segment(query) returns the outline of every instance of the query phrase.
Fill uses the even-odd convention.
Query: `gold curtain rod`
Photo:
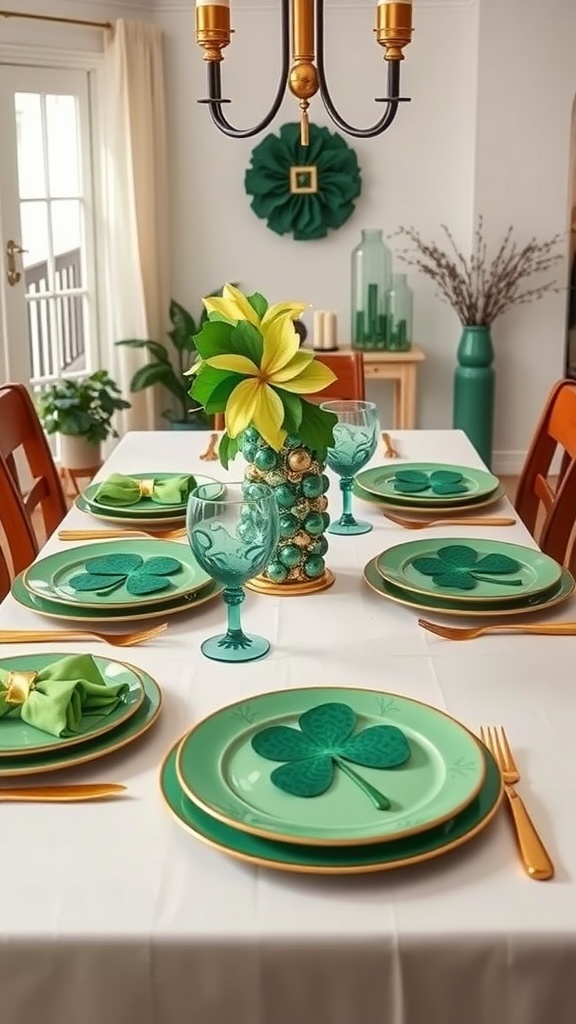
[[[38,20],[49,22],[71,24],[104,29],[112,29],[112,23],[63,17],[42,15],[29,13],[24,13],[7,10],[0,10],[0,18],[16,18]]]

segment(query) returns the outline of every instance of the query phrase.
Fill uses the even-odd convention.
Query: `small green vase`
[[[491,468],[492,452],[494,399],[495,387],[494,352],[490,328],[486,326],[464,326],[457,351],[458,365],[455,372],[454,385],[453,426],[465,432],[488,468]]]

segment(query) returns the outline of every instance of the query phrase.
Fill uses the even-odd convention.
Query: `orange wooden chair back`
[[[562,379],[553,386],[536,429],[519,479],[515,502],[516,511],[544,551],[561,563],[565,561],[571,534],[576,521],[576,381]],[[553,468],[552,463],[555,458],[560,460],[559,470]],[[537,525],[542,518],[542,526]]]
[[[2,529],[2,546],[4,550],[4,562],[8,579],[8,590],[10,585],[10,575],[6,555],[8,552],[14,575],[26,569],[33,561],[38,551],[38,542],[18,489],[5,459],[0,455],[0,522]],[[0,565],[0,578],[4,581],[0,587],[0,592],[5,585],[3,569]]]
[[[365,396],[365,385],[362,352],[325,353],[316,353],[316,360],[331,369],[337,378],[333,383],[323,390],[315,394],[302,396],[318,404],[325,401],[346,400],[364,401]],[[224,430],[224,415],[218,412],[215,416],[214,426],[216,430]]]
[[[10,591],[11,581],[8,565],[2,548],[0,546],[0,601],[3,601]]]
[[[41,509],[46,535],[50,536],[59,525],[67,510],[66,502],[58,472],[32,400],[24,384],[0,384],[0,453],[11,473],[21,495],[27,513],[32,523],[32,515],[37,506]],[[20,480],[17,462],[17,452],[23,453],[31,480],[30,485]]]

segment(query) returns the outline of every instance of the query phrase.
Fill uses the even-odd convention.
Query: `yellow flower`
[[[270,306],[261,319],[251,305],[245,295],[232,285],[225,284],[222,297],[208,297],[202,300],[208,313],[217,312],[228,321],[232,323],[245,319],[260,329],[266,327],[279,317],[287,316],[292,320],[298,318],[307,306],[297,303],[283,303]]]
[[[331,370],[314,359],[313,353],[299,350],[299,338],[291,320],[303,310],[303,306],[292,304],[270,307],[260,322],[254,311],[247,315],[244,296],[228,285],[228,294],[222,299],[211,299],[204,302],[219,303],[211,308],[231,319],[249,319],[261,332],[263,339],[263,351],[259,366],[249,357],[237,354],[217,355],[204,360],[206,364],[217,369],[241,374],[245,378],[234,388],[227,401],[225,413],[226,431],[233,439],[249,425],[253,425],[272,448],[279,451],[288,433],[282,427],[285,413],[282,401],[275,388],[300,395],[313,394],[323,389],[336,379]]]

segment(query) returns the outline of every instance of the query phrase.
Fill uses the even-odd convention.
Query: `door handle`
[[[19,283],[21,279],[21,272],[16,269],[16,255],[28,252],[15,242],[13,240],[9,240],[6,245],[7,269],[6,275],[9,285],[13,286]]]

